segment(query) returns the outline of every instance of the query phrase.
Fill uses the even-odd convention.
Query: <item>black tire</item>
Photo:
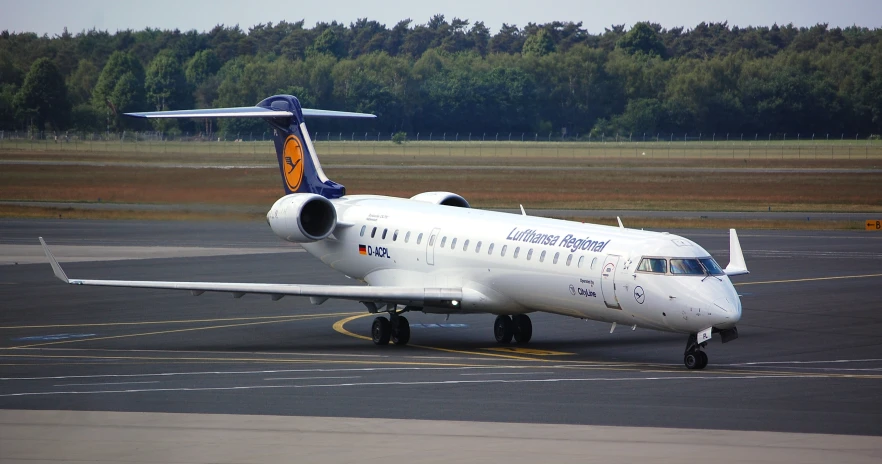
[[[684,363],[687,368],[691,370],[700,369],[699,364],[700,366],[700,361],[697,352],[691,352],[685,354],[684,359]]]
[[[511,317],[504,315],[499,315],[494,322],[494,335],[497,342],[503,344],[507,344],[511,342],[513,335],[513,325]]]
[[[389,342],[391,334],[391,323],[384,317],[376,317],[372,325],[372,341],[377,345],[387,345]]]
[[[397,327],[392,329],[391,341],[396,345],[405,345],[409,342],[410,336],[410,330],[409,321],[403,316],[398,316],[397,321]]]
[[[697,353],[699,357],[699,367],[696,368],[698,369],[703,369],[707,366],[708,362],[708,357],[706,353],[702,351],[701,351]]]
[[[513,327],[513,336],[515,341],[520,344],[527,344],[531,339],[533,330],[531,320],[528,315],[520,314],[512,317]]]

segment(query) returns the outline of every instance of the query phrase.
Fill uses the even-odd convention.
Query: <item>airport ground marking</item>
[[[286,385],[261,385],[218,387],[184,387],[170,388],[79,391],[22,392],[18,393],[0,394],[0,397],[106,394],[123,393],[187,392],[277,389],[338,388],[348,387],[415,386],[445,386],[532,383],[601,382],[617,383],[624,382],[683,381],[710,380],[762,380],[787,378],[792,379],[818,379],[823,377],[809,375],[784,377],[777,375],[764,375],[730,376],[686,375],[635,377],[558,378],[542,379],[469,379],[429,381],[396,381],[374,382],[357,382],[330,384]]]
[[[18,326],[0,326],[0,330],[30,329],[51,328],[95,327],[116,326],[127,326],[173,324],[201,323],[212,322],[242,321],[253,320],[261,320],[278,319],[296,317],[311,317],[323,315],[326,317],[332,317],[355,314],[355,312],[341,312],[337,313],[296,314],[290,315],[241,317],[231,318],[200,319],[184,320],[152,321],[126,322],[94,323],[72,324],[40,325]]]
[[[524,354],[536,356],[561,356],[574,355],[577,353],[555,351],[529,348],[513,346],[514,347],[501,347],[483,348],[484,350],[504,352],[507,353],[513,353]]]
[[[482,357],[489,357],[518,360],[520,361],[547,362],[548,360],[509,355],[462,350],[444,348],[410,344],[406,346],[458,354],[475,355]],[[339,333],[348,336],[364,340],[372,340],[372,338],[353,333],[345,328],[345,324],[353,320],[371,316],[374,314],[368,313],[348,317],[338,321],[333,324],[332,328]]]
[[[865,275],[839,276],[801,279],[782,280],[772,281],[750,282],[744,282],[732,284],[735,286],[758,285],[766,284],[787,283],[807,282],[818,281],[831,280],[852,279],[861,278],[882,277],[882,274],[867,274]]]
[[[135,337],[197,331],[260,325],[299,321],[303,320],[324,318],[324,315],[315,315],[317,316],[305,317],[292,316],[284,319],[276,319],[268,321],[251,322],[245,323],[197,327],[190,328],[148,332],[101,337],[87,338],[80,338],[26,345],[5,348],[6,350],[38,347],[51,345],[81,342]]]

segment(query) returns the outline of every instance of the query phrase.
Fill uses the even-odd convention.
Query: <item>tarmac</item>
[[[530,345],[497,346],[492,337],[493,315],[445,316],[408,313],[413,328],[410,346],[376,347],[367,339],[372,318],[358,303],[331,300],[317,307],[304,298],[233,297],[207,293],[195,299],[188,292],[64,286],[34,251],[37,236],[44,236],[72,278],[347,284],[353,283],[295,246],[280,241],[263,222],[184,222],[40,220],[0,220],[0,462],[102,460],[117,462],[317,462],[404,459],[413,462],[501,462],[631,462],[649,457],[661,462],[711,458],[725,462],[875,462],[882,453],[882,303],[882,233],[859,231],[739,231],[750,275],[734,279],[745,309],[737,340],[724,345],[714,339],[707,349],[711,364],[703,371],[688,371],[681,365],[686,336],[621,327],[610,334],[610,325],[544,314],[533,315],[534,335]],[[728,262],[728,232],[723,230],[673,231],[699,242],[722,263]]]

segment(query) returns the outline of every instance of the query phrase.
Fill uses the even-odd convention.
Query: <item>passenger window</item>
[[[377,227],[374,227],[372,230],[371,234],[371,238],[374,238],[377,231]]]
[[[399,232],[400,231],[396,230],[395,231],[393,234],[393,241],[397,241],[397,239]]]
[[[665,259],[659,258],[643,258],[640,262],[638,266],[637,271],[641,272],[656,273],[665,274],[667,271],[667,263]]]
[[[596,256],[595,258],[592,259],[590,267],[593,270],[595,267],[597,260]]]
[[[467,251],[469,244],[469,240],[467,239],[464,243],[463,250],[464,252]]]
[[[366,225],[363,225],[360,232],[360,236],[363,237],[366,231]]]
[[[457,240],[457,238],[453,238],[453,239],[451,243],[451,248],[452,250],[455,249],[456,244]]]
[[[553,264],[557,264],[559,257],[560,253],[558,252],[556,253],[555,254],[553,260]]]
[[[434,246],[434,242],[436,237],[435,235],[431,235],[430,238],[428,245],[430,247]],[[420,239],[422,236],[422,234],[420,234]]]
[[[447,237],[445,235],[440,242],[440,247],[443,248],[445,247]]]
[[[421,233],[418,235],[417,242],[418,245],[421,244],[421,241],[423,237],[423,233]]]
[[[520,248],[521,247],[517,247],[514,252],[513,257],[515,259],[517,259],[519,254]]]
[[[405,243],[408,243],[409,241],[410,235],[411,237],[411,233],[412,232],[408,231],[405,236]]]
[[[386,238],[387,233],[388,229],[384,229],[382,235],[381,239],[385,240]]]
[[[475,249],[476,253],[479,253],[482,245],[482,243],[480,240],[477,244]]]
[[[572,261],[573,256],[574,255],[570,254],[567,259],[566,264],[568,266],[570,266]]]
[[[527,261],[531,260],[532,254],[533,254],[533,250],[532,248],[528,251],[526,259],[529,260]]]
[[[488,255],[492,255],[494,247],[494,245],[492,242],[488,249]]]
[[[586,257],[582,256],[579,259],[578,264],[578,268],[582,268],[584,264],[585,258]]]
[[[500,256],[503,257],[505,256],[507,249],[507,245],[504,245],[501,250]]]
[[[540,262],[544,262],[545,256],[546,256],[546,252],[547,251],[543,250],[540,255],[540,259],[539,260]]]

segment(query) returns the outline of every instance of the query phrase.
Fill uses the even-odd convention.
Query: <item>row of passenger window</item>
[[[577,268],[583,268],[586,260],[584,256],[580,256],[577,263]],[[469,250],[470,240],[466,239],[463,243],[462,249],[463,253]],[[474,248],[475,253],[480,253],[483,244],[482,241],[478,241]],[[551,262],[557,264],[562,253],[556,251]],[[545,262],[547,251],[543,249],[539,256],[539,262]],[[516,247],[512,255],[513,259],[517,259],[521,251],[521,247]],[[530,248],[526,254],[526,261],[532,260],[534,249]],[[500,256],[505,257],[508,249],[508,245],[503,245],[500,251]],[[574,255],[569,253],[566,260],[566,266],[571,266]],[[453,237],[450,243],[450,249],[456,250],[457,238]],[[439,244],[439,248],[445,248],[448,237],[444,236]],[[495,243],[491,243],[487,249],[487,254],[492,255],[495,247]],[[375,238],[378,231],[378,227],[373,227],[370,234],[370,238]],[[392,242],[397,241],[399,234],[399,230],[395,230],[392,235]],[[411,232],[407,231],[404,238],[404,243],[408,243],[411,236]],[[424,234],[422,232],[417,236],[416,243],[420,245]],[[381,234],[381,239],[386,239],[388,230],[384,228]],[[434,246],[435,236],[431,236],[428,245],[430,247]],[[594,269],[597,261],[596,257],[591,260],[590,268]],[[364,225],[361,229],[360,236],[364,236],[368,227]]]

